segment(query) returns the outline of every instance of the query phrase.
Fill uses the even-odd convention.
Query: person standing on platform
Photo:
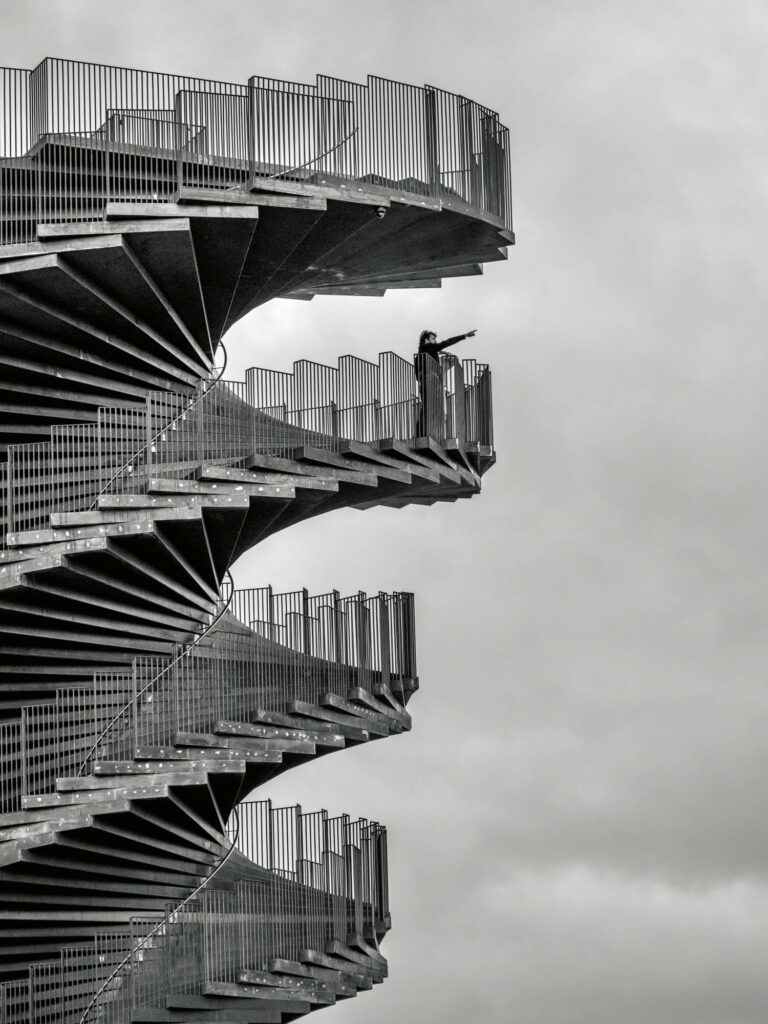
[[[476,336],[476,328],[466,333],[438,342],[436,332],[429,330],[423,330],[420,335],[418,349],[414,359],[414,365],[420,401],[420,409],[416,425],[416,437],[439,435],[438,423],[442,418],[442,388],[440,378],[439,354],[443,350],[461,341]]]
[[[420,335],[419,339],[418,354],[425,353],[437,361],[438,355],[442,350],[468,338],[474,337],[477,332],[475,329],[464,334],[458,335],[442,341],[438,342],[436,333],[428,330],[423,330]]]

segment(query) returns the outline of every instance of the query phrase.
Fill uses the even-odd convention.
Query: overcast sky
[[[497,110],[511,129],[517,246],[482,277],[377,299],[324,298],[308,303],[277,301],[250,316],[229,335],[230,369],[253,364],[284,368],[300,356],[323,360],[393,348],[407,356],[423,326],[445,334],[478,328],[463,350],[493,363],[498,461],[479,497],[452,506],[336,513],[279,535],[241,560],[237,583],[312,590],[409,589],[416,591],[421,692],[413,699],[414,732],[296,769],[268,792],[280,801],[369,815],[391,826],[393,930],[385,944],[392,975],[384,987],[322,1014],[328,1024],[391,1022],[522,1024],[763,1024],[768,1018],[768,852],[766,840],[766,464],[768,348],[765,343],[766,129],[768,10],[760,1],[396,0],[389,2],[191,0],[3,2],[0,64],[30,67],[49,54],[236,80],[255,73],[309,82],[318,71],[360,81],[371,73],[460,92]]]

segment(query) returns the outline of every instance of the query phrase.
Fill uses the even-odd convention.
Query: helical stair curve
[[[388,974],[379,945],[390,925],[385,828],[376,823],[244,799],[266,779],[322,754],[410,730],[409,699],[418,686],[412,594],[274,593],[270,587],[236,590],[228,571],[239,555],[279,530],[332,509],[427,504],[472,496],[494,460],[490,368],[473,360],[341,357],[334,368],[301,359],[290,374],[253,367],[242,382],[227,380],[217,355],[228,327],[273,298],[382,294],[390,288],[439,287],[442,278],[477,274],[512,243],[508,133],[494,112],[460,96],[372,77],[363,85],[320,76],[312,86],[254,76],[243,85],[46,58],[35,70],[0,69],[0,537],[0,1024],[126,1024],[163,1021],[282,1022],[370,988]]]

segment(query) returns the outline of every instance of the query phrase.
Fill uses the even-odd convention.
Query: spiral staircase
[[[222,336],[249,311],[274,298],[380,294],[395,288],[439,287],[442,278],[478,274],[512,243],[507,134],[494,112],[461,97],[372,78],[363,86],[320,76],[314,87],[254,77],[245,86],[48,59],[31,72],[0,68],[0,367],[0,1024],[284,1021],[370,988],[388,974],[379,945],[390,925],[385,828],[375,823],[246,799],[261,783],[316,756],[410,730],[409,699],[418,687],[412,594],[276,594],[269,587],[235,590],[228,570],[241,554],[279,530],[336,508],[402,507],[472,497],[494,459],[490,368],[474,360],[341,357],[334,368],[301,359],[290,374],[253,367],[241,382],[227,379]]]

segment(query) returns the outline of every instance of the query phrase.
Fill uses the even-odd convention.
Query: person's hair
[[[419,344],[423,344],[429,337],[433,335],[436,337],[436,332],[429,330],[423,330],[419,337]]]

